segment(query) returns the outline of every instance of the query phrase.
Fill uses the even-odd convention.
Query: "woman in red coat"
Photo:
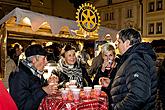
[[[0,110],[18,110],[16,105],[12,98],[5,87],[1,80],[0,81]]]

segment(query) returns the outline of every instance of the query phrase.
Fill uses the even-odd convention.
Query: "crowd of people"
[[[156,65],[156,54],[153,48],[150,43],[142,42],[141,34],[136,30],[132,28],[127,28],[119,31],[116,37],[115,43],[116,47],[110,43],[106,43],[101,46],[101,50],[99,54],[93,60],[90,67],[87,63],[87,59],[90,59],[90,56],[81,47],[77,53],[77,49],[73,45],[69,44],[64,45],[64,47],[59,50],[58,58],[55,59],[56,64],[56,68],[52,72],[51,76],[46,79],[43,76],[44,72],[44,68],[47,64],[49,59],[54,60],[48,57],[49,52],[41,45],[36,43],[28,46],[25,50],[24,54],[26,58],[18,59],[22,49],[20,46],[16,46],[20,49],[14,49],[17,51],[13,59],[17,67],[11,71],[9,78],[9,93],[7,97],[10,98],[10,105],[14,106],[15,110],[37,110],[43,98],[48,95],[56,94],[59,88],[66,87],[70,80],[76,80],[79,88],[82,88],[86,86],[102,85],[102,90],[107,94],[109,103],[109,110],[151,110],[164,109],[165,107],[164,77],[165,69],[165,59],[163,62],[158,71],[157,72]],[[161,107],[156,107],[157,99],[157,95],[159,95],[161,102]],[[4,107],[3,110],[10,110],[12,109],[5,108],[3,104],[4,103],[0,103],[0,108]],[[117,47],[121,55],[117,55],[115,51]]]

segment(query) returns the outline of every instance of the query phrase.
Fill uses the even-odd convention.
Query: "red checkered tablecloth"
[[[70,94],[68,100],[62,100],[62,98],[60,92],[53,96],[48,96],[43,99],[38,109],[39,110],[108,110],[108,103],[107,96],[103,91],[99,97],[97,97],[92,91],[91,98],[87,99],[84,94],[82,90],[80,94],[80,98],[79,102],[74,102],[72,97]]]

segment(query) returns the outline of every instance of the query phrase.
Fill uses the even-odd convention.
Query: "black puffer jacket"
[[[155,53],[149,43],[142,43],[134,45],[125,52],[122,56],[117,68],[118,68],[114,81],[112,85],[111,94],[113,103],[112,104],[113,109],[116,110],[154,110],[155,108],[156,95],[157,85],[157,78],[155,62],[156,58]]]

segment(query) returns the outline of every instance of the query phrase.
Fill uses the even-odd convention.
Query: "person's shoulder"
[[[143,57],[142,56],[140,53],[133,53],[129,55],[127,59],[136,60]]]
[[[15,70],[16,71],[12,73],[12,76],[16,78],[25,78],[29,76],[27,73],[27,72],[20,68],[18,68]]]

